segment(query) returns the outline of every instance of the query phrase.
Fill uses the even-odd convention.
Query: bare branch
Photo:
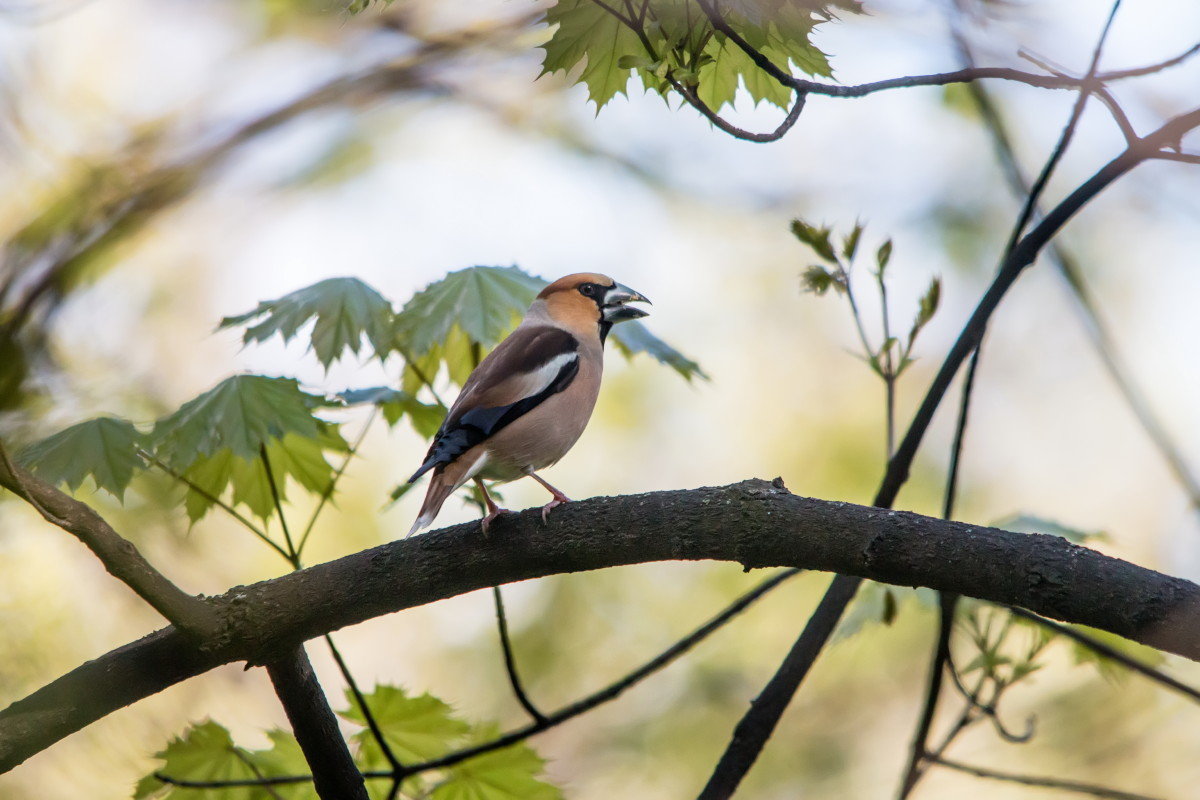
[[[1157,800],[1149,796],[1117,790],[1093,784],[1046,777],[1031,776],[1011,773],[975,766],[937,756],[930,759],[937,765],[983,778],[998,780],[1024,785],[1058,789],[1113,800]]]
[[[1153,74],[1178,65],[1200,52],[1200,41],[1177,56],[1158,63],[1138,68],[1107,72],[1098,76],[1099,80],[1106,82]]]
[[[796,98],[786,117],[776,129],[768,133],[756,133],[743,129],[728,122],[703,102],[696,93],[673,78],[669,78],[671,84],[687,103],[696,109],[714,125],[723,131],[739,139],[759,143],[767,143],[779,140],[790,131],[798,119],[805,105],[806,97],[805,93],[797,93]]]
[[[209,601],[227,622],[221,636],[200,646],[170,627],[92,661],[0,712],[0,772],[108,713],[221,664],[243,661],[261,663],[313,637],[389,613],[497,585],[550,575],[664,560],[716,559],[734,561],[750,568],[781,566],[826,570],[901,585],[922,585],[1022,607],[1053,618],[1102,629],[1200,661],[1200,586],[1124,562],[1051,536],[1017,534],[899,512],[796,497],[777,483],[749,481],[729,486],[580,501],[560,508],[550,526],[544,526],[536,509],[499,519],[486,541],[478,535],[478,523],[467,523],[380,547],[229,592]]]

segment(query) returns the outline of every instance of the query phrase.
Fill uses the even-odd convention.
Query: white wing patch
[[[522,393],[523,396],[528,397],[536,395],[547,389],[563,369],[579,359],[578,353],[574,351],[558,354],[533,371],[527,374],[525,382],[525,389]]]

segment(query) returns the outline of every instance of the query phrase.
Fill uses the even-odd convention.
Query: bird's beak
[[[636,307],[626,305],[632,302],[641,302],[650,303],[648,298],[628,287],[618,283],[607,290],[604,296],[602,313],[604,320],[610,323],[614,323],[636,319],[648,316],[648,312]]]

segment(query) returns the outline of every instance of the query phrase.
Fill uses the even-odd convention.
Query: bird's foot
[[[489,534],[489,527],[492,521],[501,515],[513,513],[506,509],[494,505],[487,515],[482,518],[481,523],[482,531],[485,537]]]
[[[542,508],[541,516],[544,524],[548,524],[548,514],[552,509],[571,501],[571,499],[560,493],[556,493],[554,498]]]

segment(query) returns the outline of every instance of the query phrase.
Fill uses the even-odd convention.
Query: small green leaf
[[[908,337],[908,349],[911,350],[914,341],[924,326],[930,322],[936,313],[940,302],[941,281],[939,277],[934,277],[931,282],[926,292],[919,301],[918,312]]]
[[[76,491],[87,477],[92,477],[97,487],[110,493],[120,500],[135,474],[143,470],[145,466],[138,453],[145,444],[145,437],[128,421],[111,417],[98,417],[72,426],[27,447],[18,454],[18,460],[40,478],[54,484],[64,484],[72,491]]]
[[[839,623],[833,635],[833,641],[837,642],[850,638],[868,626],[879,624],[891,625],[897,616],[900,603],[905,600],[914,599],[925,601],[921,592],[889,586],[868,580],[856,595],[849,610]]]
[[[296,336],[300,328],[315,318],[309,345],[326,368],[347,351],[358,356],[365,336],[379,358],[385,358],[391,351],[392,306],[376,290],[357,278],[342,277],[327,279],[274,300],[261,302],[253,311],[223,319],[217,329],[249,325],[243,335],[244,343],[263,342],[278,333],[286,343]]]
[[[694,376],[709,381],[708,376],[697,363],[654,335],[639,321],[620,322],[612,328],[609,337],[617,348],[629,359],[639,353],[646,353],[660,363],[669,366],[690,382]]]
[[[889,237],[878,249],[876,255],[876,259],[878,266],[878,275],[881,280],[891,258],[893,249],[893,243]]]
[[[647,54],[637,34],[599,4],[586,0],[559,0],[545,12],[544,20],[552,29],[551,36],[542,47],[545,53],[542,64],[542,75],[557,72],[569,73],[581,63],[585,64],[576,81],[588,85],[590,99],[596,103],[597,111],[617,94],[624,92],[630,76],[629,68],[620,66],[621,56],[643,57]]]
[[[861,223],[856,223],[853,229],[844,239],[842,253],[847,262],[853,261],[856,255],[857,249],[864,227]]]
[[[393,503],[399,500],[415,487],[418,484],[405,482],[397,485],[389,494],[389,500]]]
[[[561,800],[562,792],[552,785],[537,779],[543,770],[545,762],[526,744],[519,744],[486,753],[448,768],[447,778],[436,786],[431,795],[431,800]],[[473,733],[470,743],[482,743],[496,738],[500,732],[494,725],[478,726]]]
[[[312,771],[294,735],[290,732],[278,729],[273,729],[266,732],[272,746],[268,749],[252,751],[251,760],[264,776],[290,776],[307,774]],[[274,795],[265,793],[256,796],[256,800],[275,800],[276,796],[282,800],[319,800],[312,782],[303,782],[294,784],[278,784],[273,787]],[[179,800],[187,800],[188,796],[181,792]]]
[[[372,693],[363,697],[384,733],[385,738],[393,752],[402,762],[414,762],[427,760],[441,756],[460,743],[470,726],[453,715],[453,709],[441,700],[428,694],[411,698],[402,688],[380,684]],[[351,737],[359,745],[360,759],[367,765],[378,765],[384,763],[382,752],[370,731],[365,729]],[[350,708],[339,713],[343,718],[365,727],[366,722],[353,694],[348,691],[347,696]]]
[[[831,286],[836,286],[836,279],[834,273],[819,265],[810,265],[804,272],[801,279],[805,291],[821,296],[825,294]]]
[[[798,218],[791,223],[791,231],[801,242],[809,246],[823,259],[831,263],[837,263],[837,258],[830,240],[830,228],[820,228],[809,224]]]

